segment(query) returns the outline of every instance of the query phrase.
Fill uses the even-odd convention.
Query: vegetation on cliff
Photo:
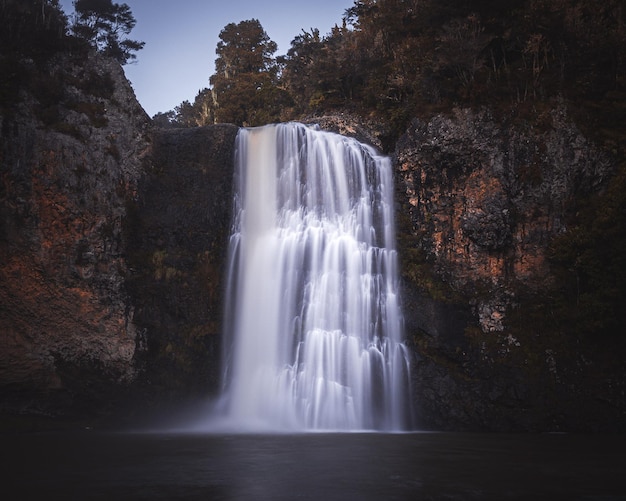
[[[144,43],[126,38],[136,23],[128,5],[114,3],[110,0],[75,0],[75,14],[71,21],[61,9],[58,0],[4,0],[0,5],[0,114],[8,114],[23,99],[25,91],[38,100],[42,108],[49,108],[44,119],[49,124],[56,119],[48,115],[55,113],[54,107],[61,100],[62,88],[68,82],[60,81],[60,76],[52,74],[45,66],[56,56],[72,57],[79,61],[86,60],[92,50],[110,57],[123,65],[135,58],[135,52],[143,47]],[[91,88],[93,94],[106,98],[111,94],[110,79],[99,79],[96,75],[84,80]],[[88,110],[94,114],[99,110]]]
[[[125,280],[129,270],[126,263],[123,225],[126,215],[126,202],[135,192],[148,144],[145,129],[149,121],[116,59],[90,50],[88,42],[66,35],[67,21],[54,1],[0,1],[0,199],[0,344],[0,412],[33,413],[51,415],[109,410],[136,376],[134,362],[136,331],[131,321]]]
[[[135,52],[143,48],[144,42],[123,38],[130,33],[137,23],[128,5],[114,3],[110,0],[74,0],[75,12],[71,28],[72,33],[81,40],[87,41],[91,47],[123,64],[136,59]]]
[[[327,114],[339,109],[377,117],[391,126],[393,138],[402,133],[413,116],[448,110],[454,106],[473,106],[485,104],[510,112],[526,115],[558,96],[575,104],[580,122],[592,130],[624,129],[626,74],[626,13],[620,0],[517,0],[513,2],[444,0],[358,0],[346,12],[342,23],[323,36],[314,28],[295,37],[287,54],[274,58],[275,47],[270,39],[238,36],[251,28],[264,33],[257,19],[227,25],[220,37],[216,72],[211,78],[212,87],[201,91],[192,103],[186,102],[171,112],[156,116],[162,125],[202,125],[216,120],[257,126],[270,120],[287,120],[304,116]],[[218,90],[226,85],[242,88],[252,73],[269,77],[253,91],[237,96],[239,109],[254,110],[254,116],[243,116],[240,111],[226,111],[233,104]],[[242,71],[246,58],[239,59],[241,66],[237,71],[226,71],[222,64],[225,50],[238,55],[264,53],[263,63]],[[212,108],[222,110],[221,114],[205,113]],[[610,138],[614,144],[623,136]]]

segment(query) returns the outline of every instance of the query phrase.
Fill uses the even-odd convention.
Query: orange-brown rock
[[[528,430],[621,429],[626,409],[621,337],[616,333],[611,340],[594,338],[594,332],[577,335],[563,312],[564,291],[550,250],[556,239],[568,232],[576,204],[603,191],[618,167],[614,157],[588,141],[569,118],[565,106],[556,105],[539,124],[493,117],[488,110],[459,110],[424,121],[415,119],[397,145],[395,155],[398,176],[399,226],[398,233],[407,339],[414,352],[414,395],[419,423],[437,429]]]
[[[69,57],[63,57],[38,70],[41,86],[54,86],[58,91],[53,101],[46,101],[44,92],[24,95],[22,102],[0,120],[0,149],[2,189],[0,199],[0,391],[3,395],[2,411],[54,413],[91,402],[103,403],[112,398],[113,388],[128,385],[137,376],[133,361],[136,344],[136,333],[132,320],[132,310],[125,287],[127,272],[123,227],[127,203],[136,193],[137,182],[142,171],[142,157],[149,148],[146,130],[149,120],[137,102],[120,66],[111,60],[93,54],[86,60],[75,62]],[[56,87],[59,80],[66,85]]]
[[[410,215],[417,246],[431,259],[437,272],[456,289],[471,294],[480,289],[479,306],[498,302],[489,314],[479,314],[480,326],[485,332],[503,329],[504,311],[515,298],[515,290],[524,287],[537,290],[547,286],[552,279],[546,257],[548,245],[555,236],[566,230],[566,213],[570,198],[598,188],[614,168],[607,155],[590,145],[567,117],[564,109],[558,108],[552,111],[552,126],[546,131],[526,130],[496,122],[487,111],[456,110],[451,117],[437,116],[427,123],[416,120],[399,144],[396,153],[400,174],[405,191],[401,196]]]

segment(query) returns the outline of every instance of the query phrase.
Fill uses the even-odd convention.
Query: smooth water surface
[[[223,435],[156,433],[109,433],[84,431],[76,433],[43,433],[2,435],[3,491],[16,493],[11,499],[119,500],[130,499],[279,500],[566,500],[626,500],[625,436],[527,435],[424,433],[398,434],[330,434],[322,433],[271,435]]]

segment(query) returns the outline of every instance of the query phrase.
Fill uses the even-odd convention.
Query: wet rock
[[[207,394],[219,388],[221,361],[221,325],[224,275],[233,199],[234,145],[238,128],[230,125],[217,125],[198,128],[155,130],[153,136],[152,164],[139,183],[136,198],[126,222],[128,258],[132,273],[127,282],[134,311],[133,322],[143,334],[144,342],[136,357],[141,370],[139,383],[145,387],[144,394],[154,401],[169,401]]]

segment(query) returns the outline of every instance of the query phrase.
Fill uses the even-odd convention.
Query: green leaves
[[[97,50],[116,59],[121,64],[126,64],[137,57],[133,53],[143,48],[144,42],[122,38],[130,33],[137,23],[128,5],[114,3],[110,0],[74,0],[75,14],[71,31],[78,37],[86,40]]]
[[[215,63],[216,71],[210,78],[216,103],[215,118],[217,122],[232,123],[241,126],[249,126],[260,125],[279,120],[284,94],[277,86],[278,67],[273,55],[277,49],[276,43],[271,40],[257,19],[251,19],[236,24],[230,23],[220,33],[216,52],[218,56]]]

